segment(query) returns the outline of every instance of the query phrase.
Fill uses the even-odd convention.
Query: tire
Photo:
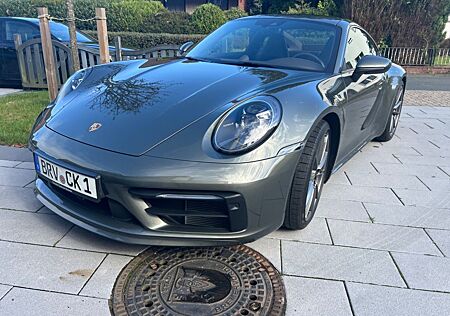
[[[394,103],[386,124],[385,128],[382,134],[374,139],[374,141],[383,142],[387,142],[391,140],[395,134],[399,121],[403,104],[404,92],[404,84],[403,82],[400,88],[399,88],[395,97]]]
[[[283,226],[288,229],[297,230],[305,228],[311,221],[314,216],[320,197],[328,167],[328,162],[330,150],[330,127],[327,122],[321,121],[314,129],[306,143],[296,168],[285,212],[284,222]]]

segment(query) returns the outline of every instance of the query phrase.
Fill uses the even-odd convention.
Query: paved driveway
[[[370,143],[337,174],[326,185],[316,218],[306,230],[299,232],[278,231],[250,245],[268,257],[283,274],[287,289],[288,315],[450,315],[450,107],[405,107],[398,134],[389,144]],[[74,226],[42,207],[32,194],[33,171],[27,151],[0,149],[0,198],[0,315],[98,315],[109,314],[107,302],[115,278],[123,266],[144,248],[122,244],[103,239]]]
[[[0,96],[6,95],[19,92],[23,90],[20,89],[16,89],[6,88],[0,88]]]

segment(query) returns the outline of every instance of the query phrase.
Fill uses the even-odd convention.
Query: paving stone
[[[396,156],[401,155],[410,155],[421,156],[421,153],[414,149],[414,148],[407,146],[401,146],[389,148],[384,148],[383,146],[373,147],[369,147],[367,146],[362,149],[362,152],[370,156],[372,161],[375,162],[375,158],[378,157],[385,157],[388,155],[392,155]]]
[[[450,229],[450,211],[443,209],[421,207],[409,206],[390,206],[388,207],[378,204],[365,203],[367,210],[373,219],[374,223],[395,225],[417,227],[431,228],[446,229]]]
[[[280,241],[276,239],[264,238],[260,239],[246,245],[250,247],[261,253],[265,257],[273,264],[278,271],[282,272],[281,259],[281,252],[280,247],[281,249]]]
[[[393,189],[397,195],[405,205],[417,206],[422,207],[422,206],[430,208],[450,208],[450,191],[425,191],[413,190],[397,189]]]
[[[348,292],[355,315],[376,316],[382,315],[387,316],[435,316],[450,315],[450,294],[430,292],[406,289],[387,287],[374,285],[362,284],[348,282],[347,285]]]
[[[120,272],[124,267],[133,257],[109,254],[95,272],[91,278],[80,293],[80,295],[84,295],[94,297],[103,298],[107,299],[111,297],[112,290],[116,279]]]
[[[411,175],[420,177],[422,176],[427,177],[431,177],[448,178],[448,176],[441,170],[435,166],[429,166],[409,164],[402,164],[380,163],[374,163],[375,168],[378,170],[381,175]]]
[[[33,162],[22,162],[15,167],[15,168],[19,168],[26,169],[35,170],[35,166]]]
[[[446,229],[449,229],[449,230],[444,230],[426,229],[427,232],[439,248],[444,254],[446,257],[450,257],[450,227],[448,225]]]
[[[44,214],[54,214],[55,216],[55,213],[46,207],[44,205],[42,208],[37,211],[37,213]]]
[[[40,214],[27,212],[6,210],[0,210],[0,239],[10,241],[22,242],[52,246],[60,240],[68,231],[72,226],[72,224],[56,215]]]
[[[359,153],[356,155],[346,163],[340,169],[348,174],[349,172],[354,173],[365,173],[363,174],[377,173],[376,169],[373,167],[370,161],[370,155],[366,155],[363,153]],[[348,179],[346,184],[349,184]],[[333,178],[334,174],[330,177]],[[392,157],[395,159],[393,156]]]
[[[0,145],[0,159],[4,160],[19,161],[28,161],[32,162],[33,161],[33,157],[30,151],[26,148],[18,148]]]
[[[0,241],[0,267],[0,283],[23,287],[62,292],[75,294],[79,292],[84,284],[99,265],[106,254],[93,253],[35,245],[23,244]]]
[[[343,171],[339,171],[331,176],[327,183],[336,184],[350,184],[350,183],[347,178],[344,172]]]
[[[360,159],[361,161],[370,162],[379,162],[396,163],[400,163],[391,152],[381,151],[370,150],[368,151],[363,151],[354,156],[351,160],[346,163],[343,167],[345,171],[349,170],[353,166],[354,166],[353,160],[357,160]],[[415,154],[418,155],[417,151]],[[370,170],[374,168],[372,166],[372,168]]]
[[[69,316],[90,316],[88,315],[105,316],[110,315],[107,300],[72,295],[20,288],[13,288],[8,294],[0,303],[0,315],[16,315],[39,316],[43,315],[50,316],[58,316],[62,315]]]
[[[83,229],[76,226],[56,244],[57,247],[68,248],[82,250],[128,255],[136,256],[148,247],[145,246],[128,244],[115,241],[98,235]]]
[[[1,300],[7,293],[12,287],[12,286],[0,284],[0,302]]]
[[[324,218],[315,217],[309,225],[305,229],[296,231],[284,229],[280,229],[267,236],[270,238],[274,238],[286,240],[292,240],[309,242],[327,244],[332,244],[329,234],[326,222]]]
[[[3,160],[0,159],[0,167],[13,167],[19,164],[21,162],[19,161]]]
[[[435,255],[442,255],[424,231],[418,228],[392,226],[388,225],[382,225],[370,223],[365,223],[335,220],[328,220],[328,221],[334,244],[338,245],[383,250]]]
[[[406,281],[410,288],[437,291],[450,292],[450,259],[443,257],[424,256],[400,253],[392,253],[393,257]]]
[[[10,187],[4,186],[0,186],[0,208],[19,210],[26,211],[34,212],[40,209],[42,205],[36,198],[34,194],[32,189],[28,188]]]
[[[378,203],[386,205],[401,205],[401,202],[399,200],[391,190],[386,188],[376,188],[374,187],[369,189],[366,187],[358,186],[325,184],[323,190],[322,197],[330,199],[340,200],[355,201],[367,202],[372,203]]]
[[[290,241],[282,241],[283,269],[284,274],[291,275],[350,281],[405,287],[405,285],[392,260],[389,253],[382,251],[316,244],[312,244]]]
[[[445,166],[443,165],[439,167],[443,170],[444,173],[445,171],[446,175],[450,176],[450,166]]]
[[[5,186],[17,186],[22,187],[28,184],[35,179],[35,171],[25,169],[21,169],[4,167],[0,167],[0,185]]]
[[[419,148],[415,148],[424,156],[435,156],[450,157],[450,148],[438,148],[435,146],[431,146],[433,147],[426,148],[426,149],[418,147]]]
[[[420,180],[432,191],[445,191],[450,192],[450,178],[446,179],[442,178],[432,178],[420,177]]]
[[[348,176],[350,180],[353,185],[361,186],[374,187],[395,188],[410,189],[423,190],[427,190],[427,187],[415,176],[399,175],[363,174],[351,172],[348,172]]]
[[[290,277],[288,276],[284,278],[287,294],[287,308],[286,315],[289,316],[303,315],[340,316],[348,316],[352,315],[351,309],[349,304],[344,286],[342,282],[325,280],[303,278],[299,277]]]
[[[336,200],[329,199],[322,197],[319,202],[318,208],[317,208],[315,216],[317,217],[321,217],[339,219],[350,220],[357,221],[370,222],[370,219],[361,202]]]

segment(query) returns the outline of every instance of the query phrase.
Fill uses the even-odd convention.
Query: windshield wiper
[[[181,60],[183,58],[193,61],[209,62],[210,62],[212,61],[204,58],[193,57],[189,56],[180,56]]]

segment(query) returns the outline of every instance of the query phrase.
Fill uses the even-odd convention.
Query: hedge
[[[206,5],[206,11],[204,5],[197,8],[192,16],[184,12],[170,12],[164,7],[160,1],[142,0],[74,0],[74,7],[75,15],[79,20],[76,21],[77,28],[83,30],[96,30],[96,25],[95,21],[83,21],[95,17],[95,7],[104,7],[106,10],[108,30],[115,32],[171,33],[172,34],[189,34],[208,33],[228,20],[238,17],[247,15],[244,11],[234,9],[227,11],[223,11],[217,6],[210,4]],[[37,17],[37,7],[44,6],[48,7],[49,13],[52,17],[59,18],[65,18],[67,15],[65,4],[66,0],[0,0],[0,16],[12,16]],[[210,12],[214,12],[215,16],[209,16]]]
[[[112,31],[136,31],[141,29],[149,15],[153,15],[167,11],[160,1],[140,0],[74,0],[74,7],[75,15],[78,19],[85,20],[95,17],[95,7],[102,7],[106,9],[107,13],[107,17],[108,29]],[[0,16],[14,16],[37,17],[37,7],[46,6],[48,9],[50,16],[58,18],[65,18],[67,15],[66,4],[66,0],[0,0]],[[89,30],[93,30],[97,27],[95,21],[78,21],[76,21],[78,29]]]
[[[120,36],[122,41],[122,46],[128,48],[140,49],[149,48],[159,45],[168,44],[173,44],[180,45],[186,42],[191,41],[196,43],[203,39],[206,35],[193,34],[195,35],[181,34],[155,33],[120,32],[108,32],[109,42],[110,40],[110,45],[113,45],[115,37]],[[94,37],[95,39],[97,35],[95,31],[85,31],[85,33]]]

